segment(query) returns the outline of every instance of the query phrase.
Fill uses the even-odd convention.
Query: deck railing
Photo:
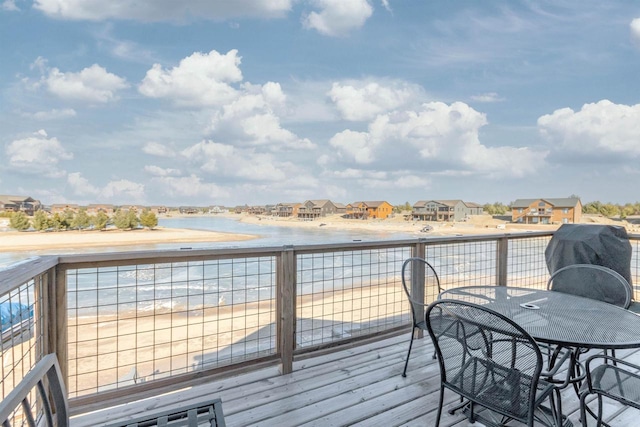
[[[106,253],[41,257],[0,270],[0,302],[18,302],[28,306],[34,317],[30,326],[3,336],[2,394],[3,398],[43,354],[56,352],[68,386],[71,409],[101,404],[173,384],[179,384],[258,365],[279,363],[282,373],[291,372],[294,359],[321,350],[406,330],[411,318],[399,275],[403,261],[410,256],[423,256],[437,268],[443,287],[489,284],[544,287],[548,276],[543,252],[553,233],[543,232],[483,236],[464,236],[390,241],[259,248]],[[638,272],[638,239],[633,237],[632,273],[635,283]]]

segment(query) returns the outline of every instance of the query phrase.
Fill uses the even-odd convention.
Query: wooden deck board
[[[400,377],[408,345],[408,334],[375,342],[294,362],[294,372],[287,375],[280,375],[274,367],[210,382],[114,408],[108,408],[95,413],[78,416],[72,419],[72,427],[96,426],[100,422],[129,418],[160,407],[177,407],[193,401],[216,397],[221,397],[227,426],[347,426],[431,426],[435,424],[439,395],[439,370],[437,361],[432,358],[433,348],[428,337],[415,342],[406,378]],[[605,407],[608,418],[613,417],[616,426],[629,427],[637,425],[638,412],[632,409],[625,410],[618,405],[610,404]],[[579,426],[579,400],[572,388],[563,391],[563,410],[575,426]],[[470,424],[460,413],[449,415],[444,407],[441,426],[446,427],[468,427],[480,424]],[[619,351],[617,355],[636,363],[640,362],[640,351]],[[445,392],[445,402],[448,406],[459,401],[454,394]]]

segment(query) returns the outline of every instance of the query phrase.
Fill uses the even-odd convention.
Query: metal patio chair
[[[547,285],[547,289],[571,294],[605,302],[627,309],[629,308],[632,298],[632,290],[631,286],[624,277],[615,271],[607,267],[591,264],[573,264],[562,268],[556,271],[550,278]],[[615,358],[615,350],[611,350],[611,355]],[[578,353],[585,352],[578,349]],[[608,354],[606,350],[604,354]]]
[[[439,427],[444,401],[444,390],[448,389],[465,399],[464,403],[449,411],[450,413],[463,407],[470,422],[481,421],[502,425],[511,420],[516,420],[531,427],[535,422],[547,426],[561,426],[564,419],[561,410],[559,388],[543,379],[543,360],[541,351],[533,338],[516,323],[504,316],[483,306],[456,300],[443,299],[435,302],[428,307],[426,315],[427,329],[435,345],[440,368],[441,385],[436,427]],[[443,317],[451,322],[442,322]],[[542,405],[548,401],[548,408]]]
[[[402,285],[410,303],[412,322],[411,337],[404,368],[402,376],[406,378],[406,373],[414,339],[417,331],[426,331],[425,310],[431,301],[435,300],[442,290],[438,276],[433,266],[422,258],[416,257],[411,257],[404,261],[402,268]]]
[[[610,303],[621,307],[627,309],[631,303],[632,295],[632,291],[631,287],[625,278],[615,271],[609,268],[592,264],[574,264],[561,268],[552,274],[547,284],[547,289],[549,290],[567,293]]]
[[[625,361],[601,354],[597,354],[587,359],[586,364],[586,380],[580,391],[580,398],[581,422],[583,426],[587,426],[586,412],[588,412],[596,418],[596,426],[610,426],[602,420],[603,396],[640,410],[640,367]],[[598,409],[595,415],[587,405],[586,399],[594,393],[597,397],[597,403]],[[593,367],[595,361],[605,362]]]

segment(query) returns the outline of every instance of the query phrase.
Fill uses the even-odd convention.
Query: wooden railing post
[[[276,277],[277,291],[277,334],[278,346],[277,350],[281,360],[280,370],[283,375],[293,372],[293,353],[295,348],[296,318],[296,258],[293,246],[285,246],[282,252],[277,257]]]
[[[50,340],[53,344],[52,350],[57,354],[62,376],[68,389],[69,389],[68,378],[68,333],[67,298],[66,270],[58,265],[55,269],[55,279],[48,282],[53,285],[49,290],[49,299],[53,307],[49,307],[51,319],[53,322],[50,329],[52,336]]]
[[[508,247],[509,241],[507,237],[500,237],[497,241],[496,266],[496,282],[498,286],[507,286],[507,278],[508,256]]]
[[[411,266],[411,294],[416,301],[425,301],[425,268],[420,262],[414,262]],[[426,255],[426,239],[421,238],[412,249],[412,256],[425,259]],[[424,335],[422,329],[418,328],[417,330],[414,330],[414,338],[420,339]],[[423,318],[425,313],[415,313],[418,317]]]

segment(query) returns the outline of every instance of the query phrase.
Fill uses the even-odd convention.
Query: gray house
[[[0,195],[0,212],[17,212],[21,211],[30,216],[42,208],[40,201],[27,196],[11,195]]]
[[[426,221],[460,221],[464,220],[471,215],[479,215],[483,213],[483,207],[477,203],[465,202],[461,200],[424,200],[416,202],[413,206],[412,215],[413,220]]]
[[[329,200],[307,200],[299,206],[298,211],[298,218],[301,219],[311,219],[311,220],[333,214],[339,213],[339,209],[334,203]]]

